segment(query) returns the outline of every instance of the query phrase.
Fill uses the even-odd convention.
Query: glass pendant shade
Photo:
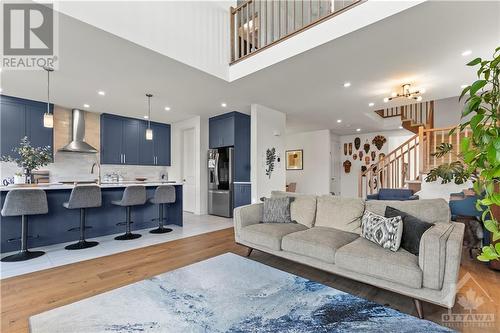
[[[146,135],[145,133],[146,140],[153,140],[153,130],[151,128],[147,128],[146,131]]]
[[[53,114],[49,113],[45,112],[47,113],[44,113],[43,122],[43,126],[46,128],[53,128]]]

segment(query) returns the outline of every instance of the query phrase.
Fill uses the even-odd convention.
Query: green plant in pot
[[[494,261],[496,267],[500,261],[500,227],[499,223],[500,199],[500,85],[499,81],[500,67],[500,47],[496,47],[492,60],[485,60],[477,58],[469,62],[466,66],[477,67],[477,79],[470,85],[463,89],[459,100],[465,99],[465,105],[461,115],[463,120],[460,126],[461,131],[469,126],[472,133],[469,137],[462,138],[460,142],[460,150],[457,161],[443,164],[431,170],[425,180],[434,181],[441,177],[443,184],[453,181],[457,184],[461,184],[470,179],[474,182],[474,190],[480,199],[477,201],[476,208],[482,212],[482,221],[485,227],[491,234],[491,244],[482,248],[482,253],[478,256],[478,260],[486,262]],[[452,145],[445,143],[437,147],[434,156],[439,157],[452,153]],[[455,130],[450,131],[450,136]]]
[[[47,165],[52,162],[52,150],[50,146],[40,147],[32,147],[30,142],[26,136],[21,139],[20,146],[12,150],[17,153],[20,157],[15,158],[9,155],[0,157],[0,161],[5,162],[11,162],[16,163],[18,167],[22,169],[25,177],[26,183],[30,183],[31,179],[32,171]]]

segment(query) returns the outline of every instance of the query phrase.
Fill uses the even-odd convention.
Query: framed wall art
[[[286,170],[303,170],[303,150],[288,150],[290,151],[286,151]]]

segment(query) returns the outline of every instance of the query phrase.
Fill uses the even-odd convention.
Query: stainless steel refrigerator
[[[225,148],[210,149],[208,153],[208,169],[209,173],[208,196],[208,214],[226,217],[233,217],[233,170],[234,162],[233,158],[234,154],[234,147],[223,147]]]

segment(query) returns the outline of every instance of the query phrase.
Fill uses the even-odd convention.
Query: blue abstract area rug
[[[147,332],[235,332],[273,333],[280,332],[302,333],[312,332],[452,332],[447,328],[394,310],[315,282],[310,281],[234,254],[228,253],[195,264],[42,313],[30,318],[30,331],[36,333]]]

